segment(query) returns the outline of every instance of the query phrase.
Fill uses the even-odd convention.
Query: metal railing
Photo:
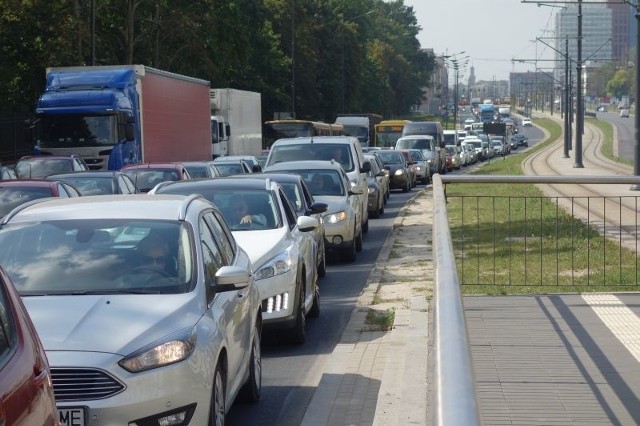
[[[520,176],[434,175],[433,184],[434,217],[433,228],[434,261],[433,336],[433,384],[430,390],[432,424],[437,425],[481,425],[462,299],[462,286],[543,287],[571,287],[581,292],[601,286],[638,287],[640,275],[637,252],[640,224],[638,218],[638,195],[614,195],[608,188],[596,196],[597,189],[612,184],[639,185],[640,176]],[[515,196],[501,197],[446,194],[444,185],[453,183],[566,184],[596,185],[589,196]],[[452,217],[447,208],[458,202],[457,217]]]

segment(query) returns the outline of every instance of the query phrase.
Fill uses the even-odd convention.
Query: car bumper
[[[207,424],[212,391],[212,381],[216,360],[211,358],[214,354],[205,349],[192,354],[189,358],[181,362],[139,373],[131,373],[118,366],[118,362],[123,356],[96,352],[46,351],[53,370],[61,368],[71,371],[97,371],[106,372],[105,376],[113,378],[115,382],[121,382],[123,389],[118,393],[105,398],[87,400],[61,401],[56,397],[58,410],[83,416],[85,425],[116,425],[139,424],[141,419],[161,418],[175,410],[192,412],[190,424]],[[70,385],[65,379],[65,387]],[[69,422],[66,424],[82,424]],[[75,374],[70,380],[76,379]]]
[[[353,244],[355,237],[354,233],[355,229],[354,221],[347,220],[337,223],[329,223],[325,222],[325,249],[329,251],[340,250],[346,249]]]
[[[288,272],[268,278],[255,281],[260,297],[261,302],[263,323],[265,328],[292,325],[295,321],[295,310],[297,273],[295,265]]]
[[[407,183],[407,176],[405,175],[397,176],[395,175],[391,177],[389,185],[390,189],[402,189],[406,187]]]

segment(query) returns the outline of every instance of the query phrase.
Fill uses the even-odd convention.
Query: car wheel
[[[226,389],[225,391],[224,372],[220,362],[218,362],[214,374],[214,378],[209,419],[209,426],[215,426],[224,425],[226,415],[225,398]]]
[[[358,252],[362,251],[363,247],[363,233],[361,229],[361,232],[359,232],[355,240],[355,248],[357,252]]]
[[[309,312],[309,317],[314,318],[315,318],[319,317],[320,313],[320,291],[318,286],[316,284],[314,292],[313,304]]]
[[[251,355],[249,361],[249,376],[241,390],[242,399],[249,402],[256,402],[260,399],[261,393],[261,375],[262,371],[261,346],[261,327],[259,323],[256,323],[254,333],[251,350]]]
[[[402,192],[409,192],[411,188],[410,187],[410,183],[407,179],[407,181],[405,185],[402,189]]]
[[[385,202],[381,203],[378,211],[378,217],[384,214],[385,209],[384,207],[384,203]]]
[[[363,232],[366,233],[369,231],[369,220],[367,217],[367,221],[363,224],[362,229]]]
[[[305,302],[305,288],[304,284],[300,278],[298,284],[300,288],[298,304],[297,309],[296,322],[293,328],[291,336],[293,342],[299,344],[305,343],[306,337],[306,325]]]

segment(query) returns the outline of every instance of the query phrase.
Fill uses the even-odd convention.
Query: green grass
[[[365,331],[388,331],[392,329],[394,324],[395,316],[395,309],[390,309],[384,310],[369,309],[369,310],[365,319]]]
[[[532,184],[468,184],[448,184],[446,190],[448,202],[447,209],[454,248],[457,260],[458,278],[464,294],[539,294],[548,293],[639,290],[635,285],[640,274],[636,254],[619,246],[616,242],[604,239],[594,228],[567,214]],[[542,149],[560,136],[561,128],[554,121],[536,118],[535,123],[549,130],[550,137],[527,152],[514,153],[504,159],[494,160],[477,170],[475,174],[522,175],[521,164],[527,155]]]

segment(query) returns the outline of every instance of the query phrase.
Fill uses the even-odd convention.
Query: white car
[[[532,125],[532,123],[531,118],[525,117],[523,118],[522,119],[522,126],[525,127],[531,127]]]
[[[42,200],[35,204],[23,204],[5,217],[0,225],[0,260],[19,292],[44,346],[50,366],[59,419],[65,424],[89,425],[176,424],[220,424],[241,389],[247,399],[255,401],[261,396],[261,309],[248,255],[236,243],[217,208],[200,196],[156,196],[129,194]]]
[[[628,118],[629,116],[629,109],[621,109],[619,115],[621,117]]]
[[[320,298],[316,263],[318,246],[314,241],[313,232],[319,225],[318,219],[307,216],[298,216],[281,186],[274,180],[256,175],[255,179],[230,177],[211,179],[174,182],[168,182],[155,188],[152,194],[200,194],[219,207],[234,237],[251,259],[255,281],[261,300],[264,329],[283,329],[290,339],[296,343],[303,343],[306,338],[306,316],[317,317],[320,311]],[[239,208],[247,204],[248,210],[241,213]]]
[[[361,194],[360,189],[350,185],[348,176],[340,164],[333,161],[303,161],[279,163],[265,167],[264,171],[268,173],[273,172],[282,172],[295,173],[301,175],[309,187],[315,200],[325,203],[329,206],[323,218],[325,225],[325,246],[328,251],[343,253],[347,261],[355,261],[357,252],[361,251],[363,247],[362,221],[360,201]],[[317,182],[322,182],[322,186],[318,185]]]

